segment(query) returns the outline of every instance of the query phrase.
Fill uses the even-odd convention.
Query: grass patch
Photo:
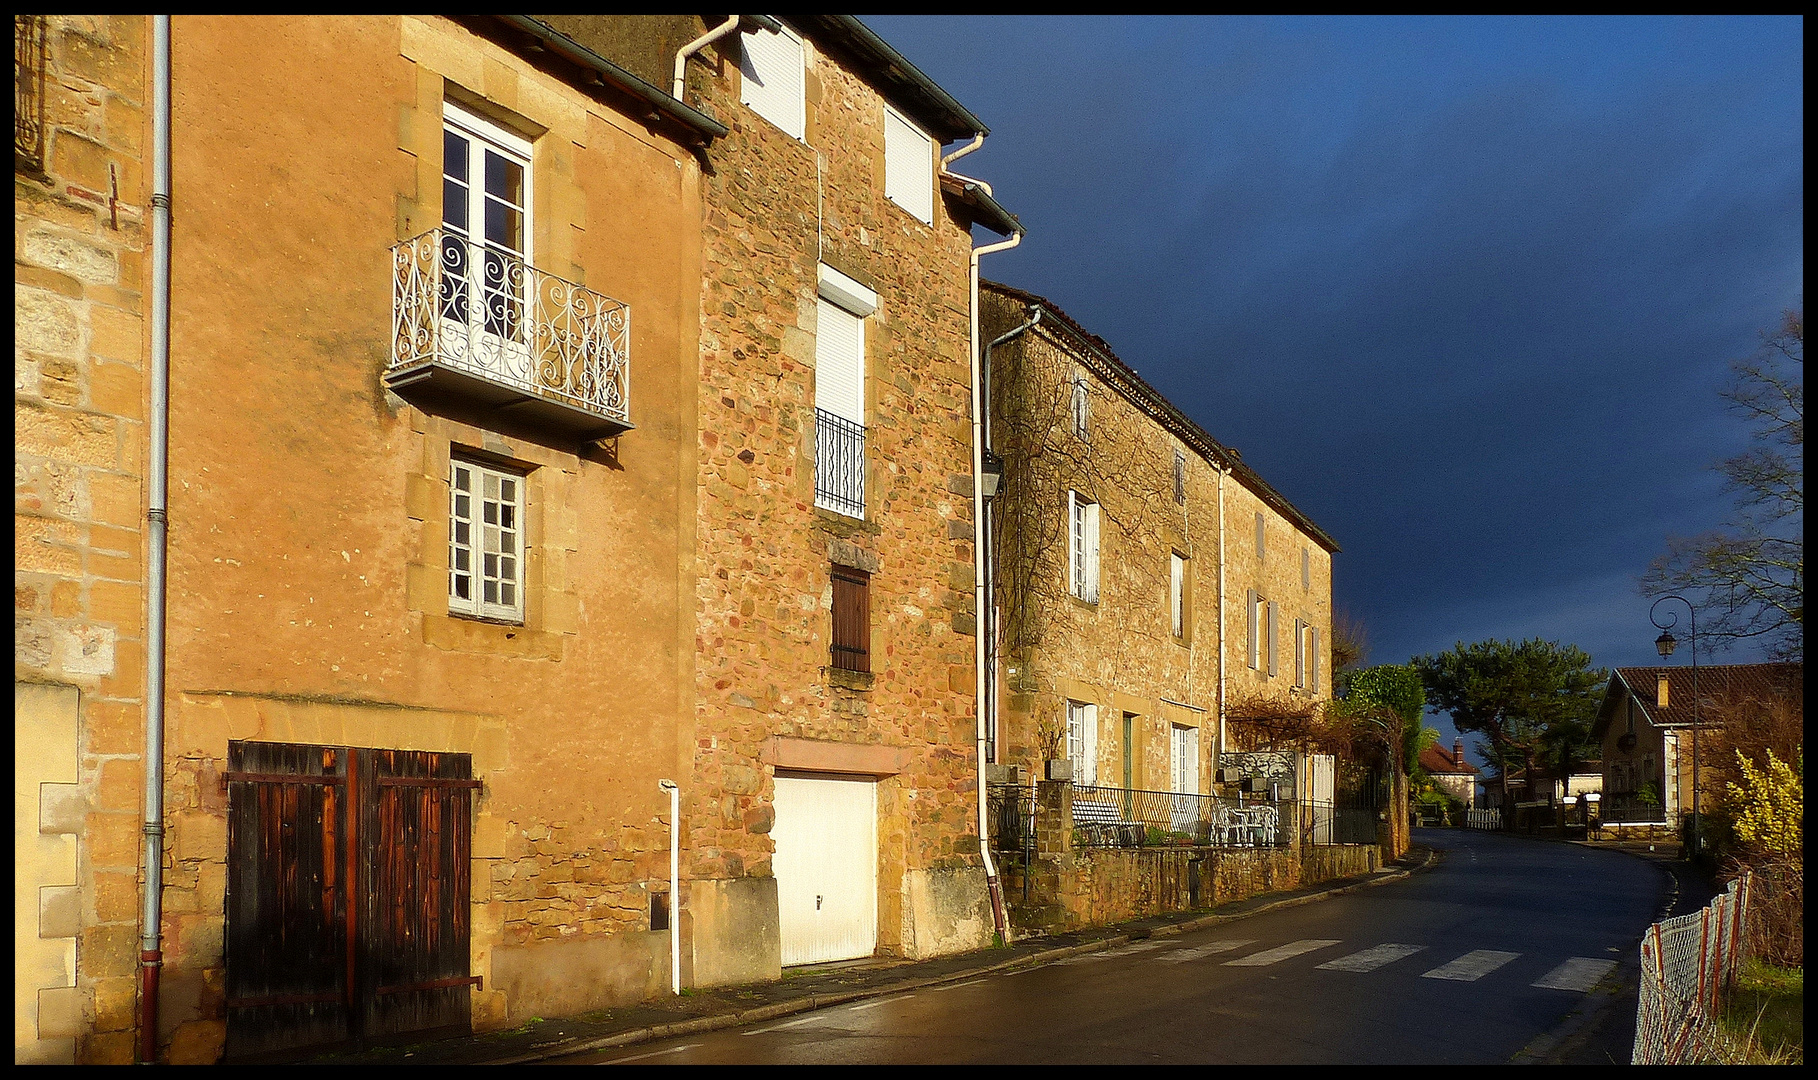
[[[1751,1062],[1803,1064],[1803,969],[1778,967],[1751,959],[1746,962],[1719,1019],[1721,1027],[1732,1036],[1751,1045]]]

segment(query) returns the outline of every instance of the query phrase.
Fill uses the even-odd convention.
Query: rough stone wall
[[[1332,554],[1245,486],[1228,478],[1225,485],[1226,539],[1227,544],[1225,638],[1227,701],[1249,698],[1296,701],[1328,699],[1331,695]],[[1246,597],[1250,589],[1278,605],[1279,624],[1274,627],[1278,661],[1273,675],[1268,672],[1266,644],[1259,644],[1258,667],[1249,666]],[[1299,620],[1318,629],[1320,652],[1317,689],[1295,685],[1295,622]],[[1249,749],[1245,733],[1233,730],[1229,737],[1229,749]],[[1263,514],[1264,545],[1259,551],[1256,542],[1256,514]]]
[[[797,141],[739,103],[738,47],[729,40],[690,64],[689,100],[732,128],[707,151],[699,409],[696,624],[698,733],[689,802],[689,877],[714,879],[770,875],[773,769],[761,760],[764,740],[778,736],[905,748],[907,764],[879,784],[880,949],[909,950],[904,875],[976,865],[968,328],[968,232],[937,202],[935,226],[924,225],[884,197],[883,101],[865,82],[809,46],[806,141]],[[880,309],[865,321],[868,504],[862,522],[814,507],[814,378],[818,264],[824,262],[877,291]],[[831,564],[870,568],[871,677],[830,674]]]
[[[1197,848],[1161,849],[1094,849],[1037,858],[1030,879],[1030,900],[1022,901],[1023,869],[1007,871],[1005,887],[1017,928],[1025,932],[1055,933],[1122,922],[1154,915],[1205,908],[1266,893],[1290,890],[1380,869],[1381,849],[1374,845],[1309,846],[1302,854],[1289,849],[1256,850]]]
[[[1007,461],[997,516],[996,568],[1002,617],[1000,761],[1037,767],[1053,735],[1064,737],[1066,701],[1098,704],[1097,781],[1099,785],[1169,790],[1172,726],[1201,728],[1198,790],[1208,792],[1217,740],[1218,670],[1218,479],[1211,466],[1111,384],[1068,334],[1041,325],[997,349],[993,356],[993,446]],[[1099,597],[1084,602],[1069,591],[1068,490],[1100,506]],[[1022,303],[986,288],[982,302],[981,336],[990,339],[1027,319]],[[1170,558],[1175,553],[1187,557],[1183,635],[1174,636],[1170,603]],[[1075,435],[1070,402],[1073,381],[1083,376],[1090,390],[1087,436]],[[1186,459],[1186,501],[1176,502],[1173,469],[1177,449]],[[1131,715],[1131,761],[1125,766],[1123,722]]]
[[[144,302],[149,214],[149,20],[141,16],[42,16],[49,50],[44,79],[44,171],[15,170],[15,1062],[130,1062],[137,962],[137,880],[144,702],[144,461],[147,337]]]

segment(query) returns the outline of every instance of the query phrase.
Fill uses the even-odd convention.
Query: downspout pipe
[[[986,675],[984,542],[985,510],[981,482],[983,467],[983,430],[985,406],[981,396],[981,354],[979,338],[979,267],[982,256],[1018,246],[1023,235],[1020,230],[1003,242],[972,248],[970,268],[971,325],[972,463],[974,486],[975,631],[976,734],[978,775],[978,838],[998,939],[1005,944],[1010,943],[1010,931],[997,869],[990,853],[986,774]]]
[[[679,889],[679,787],[673,780],[659,779],[659,787],[668,793],[670,798],[670,902],[669,920],[671,959],[672,993],[680,996],[680,954],[679,931],[681,908]]]
[[[149,1064],[157,1060],[159,975],[161,970],[161,890],[162,886],[165,693],[166,563],[168,536],[168,491],[169,333],[171,250],[171,120],[170,15],[153,15],[153,127],[152,264],[148,529],[148,573],[146,724],[144,749],[143,884],[138,1033],[138,1061]]]
[[[679,101],[683,101],[685,67],[687,59],[708,45],[736,29],[740,25],[741,15],[728,15],[725,22],[715,27],[678,50],[673,68],[673,79],[672,96]]]

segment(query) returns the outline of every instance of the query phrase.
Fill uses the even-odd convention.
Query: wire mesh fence
[[[1681,1064],[1712,1060],[1724,1043],[1715,1021],[1722,991],[1734,980],[1746,953],[1750,874],[1744,873],[1708,906],[1696,912],[1655,923],[1645,933],[1641,948],[1642,972],[1632,1064]]]

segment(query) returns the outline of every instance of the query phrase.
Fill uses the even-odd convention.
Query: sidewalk
[[[767,1020],[847,1002],[1052,962],[1072,955],[1115,948],[1137,939],[1173,935],[1402,879],[1439,861],[1435,850],[1418,846],[1379,872],[1335,880],[1295,891],[1265,894],[1202,911],[1174,913],[1079,932],[1017,941],[1011,946],[922,961],[876,959],[789,969],[779,982],[705,990],[569,1018],[531,1021],[520,1028],[424,1043],[307,1058],[309,1064],[515,1064]]]

